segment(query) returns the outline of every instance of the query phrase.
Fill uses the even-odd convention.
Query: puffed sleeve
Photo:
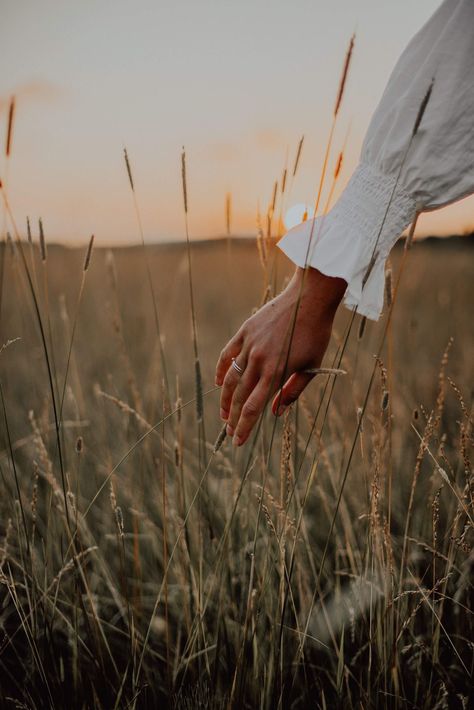
[[[327,214],[299,224],[284,235],[277,246],[298,266],[313,266],[328,276],[339,276],[348,282],[344,304],[373,319],[378,319],[383,307],[385,261],[393,245],[418,212],[436,209],[474,193],[474,0],[446,0],[410,42],[397,63],[369,126],[362,148],[360,162],[340,198]],[[420,107],[434,78],[432,91],[418,130],[412,135]],[[368,279],[366,274],[371,263]]]

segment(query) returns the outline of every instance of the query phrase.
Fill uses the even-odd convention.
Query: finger
[[[261,377],[258,384],[247,399],[242,408],[241,414],[234,433],[233,443],[240,447],[248,438],[252,429],[259,418],[264,408],[270,392],[271,381],[267,378]]]
[[[229,416],[232,399],[235,390],[241,379],[242,375],[237,372],[229,363],[227,371],[223,380],[220,403],[220,415],[223,420],[227,420]],[[246,359],[243,350],[239,354],[239,360],[238,364],[242,367],[245,368]]]
[[[238,332],[227,344],[220,353],[219,359],[216,368],[215,383],[218,387],[222,385],[226,374],[230,366],[233,357],[235,358],[240,354],[243,343],[243,338]]]
[[[228,424],[227,429],[228,436],[232,436],[240,417],[243,406],[259,381],[259,377],[258,370],[249,364],[245,370],[235,388],[233,394],[230,408],[230,412],[227,420]]]
[[[314,377],[314,374],[302,372],[296,372],[291,375],[274,398],[272,405],[272,411],[275,416],[281,416],[290,404],[296,401],[305,388]]]

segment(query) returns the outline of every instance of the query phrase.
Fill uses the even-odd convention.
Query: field
[[[0,455],[0,706],[32,708],[468,708],[472,699],[474,656],[472,413],[474,350],[472,319],[474,287],[471,239],[418,242],[409,250],[380,357],[376,361],[387,318],[363,325],[356,315],[340,364],[347,374],[318,376],[281,421],[267,412],[254,436],[241,450],[220,442],[219,393],[214,384],[214,368],[221,348],[244,319],[263,302],[266,281],[278,292],[290,272],[289,264],[271,248],[263,264],[254,240],[230,239],[191,244],[201,382],[196,383],[191,325],[186,248],[180,245],[93,250],[88,270],[83,272],[84,250],[49,245],[43,260],[37,248],[22,244],[44,332],[43,339],[18,243],[7,244],[2,252],[3,278],[0,331],[1,424]],[[340,307],[325,365],[337,364],[352,314]],[[404,248],[399,245],[392,255],[392,284],[396,282]]]

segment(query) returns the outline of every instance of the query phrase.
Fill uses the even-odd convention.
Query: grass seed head
[[[334,117],[336,117],[339,111],[341,105],[350,65],[355,41],[355,35],[352,35],[346,55],[343,70],[340,81],[339,88],[334,111]]]
[[[5,150],[7,159],[9,157],[11,150],[12,140],[13,134],[13,130],[15,111],[15,97],[13,96],[10,101],[8,117],[7,132],[6,145]]]
[[[195,377],[196,399],[196,409],[197,421],[201,422],[203,418],[204,405],[203,400],[203,396],[202,379],[200,363],[199,359],[195,359]]]
[[[224,424],[220,431],[213,448],[213,453],[217,453],[221,447],[226,438],[226,424]]]
[[[127,150],[128,149],[124,148],[124,157],[128,176],[132,192],[134,192],[134,182],[133,180],[131,168],[128,155]]]
[[[385,292],[387,307],[390,308],[392,304],[393,298],[392,274],[391,264],[389,264],[387,267],[385,275]]]
[[[88,270],[92,253],[92,251],[94,240],[94,235],[92,235],[89,242],[86,254],[83,269],[84,273]]]
[[[358,337],[359,342],[362,338],[364,334],[367,320],[366,316],[363,316],[359,324]]]
[[[434,84],[434,76],[420,105],[418,112],[413,129],[412,135],[415,136],[418,131],[425,112],[431,97],[432,92]]]
[[[39,218],[39,234],[40,248],[41,258],[43,262],[46,262],[47,258],[47,250],[44,232],[42,220],[43,219]]]
[[[296,174],[297,170],[300,160],[303,144],[304,142],[304,135],[303,135],[300,140],[298,146],[294,164],[293,171],[293,178]]]
[[[186,156],[184,147],[183,145],[181,156],[181,165],[182,181],[183,197],[185,214],[187,215],[188,211],[188,198],[187,189],[186,166]]]

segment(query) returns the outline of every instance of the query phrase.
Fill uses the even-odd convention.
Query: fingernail
[[[220,418],[224,421],[226,421],[228,417],[228,412],[221,408],[220,411]]]
[[[240,446],[243,442],[243,440],[241,436],[235,435],[232,442],[234,446]]]
[[[287,406],[285,405],[280,405],[277,410],[277,416],[279,417],[283,415],[287,408]]]
[[[229,423],[228,425],[227,423],[226,432],[229,437],[232,437],[234,433],[234,430]]]

